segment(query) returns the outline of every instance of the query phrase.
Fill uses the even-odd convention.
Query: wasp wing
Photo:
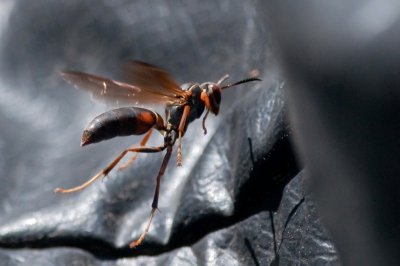
[[[144,62],[138,61],[130,61],[125,64],[125,76],[127,82],[141,88],[146,88],[147,91],[157,94],[162,94],[167,95],[173,97],[177,96],[181,96],[185,93],[171,76],[168,72],[158,67]]]
[[[86,91],[90,93],[93,100],[113,105],[126,105],[149,104],[153,104],[157,103],[166,104],[180,103],[182,98],[185,93],[168,74],[163,70],[145,63],[133,61],[130,65],[130,79],[133,84],[118,81],[82,72],[72,71],[61,71],[60,73],[64,80],[78,88]]]

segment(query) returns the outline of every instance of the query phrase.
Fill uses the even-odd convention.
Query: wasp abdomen
[[[82,136],[81,142],[81,146],[83,146],[109,139],[119,136],[140,135],[145,133],[153,127],[160,124],[161,117],[157,114],[147,109],[135,107],[127,107],[123,108],[120,108],[109,111],[102,114],[93,119],[85,129]]]

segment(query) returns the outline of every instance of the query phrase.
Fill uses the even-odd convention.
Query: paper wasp
[[[206,108],[207,109],[202,122],[202,126],[205,134],[207,133],[205,122],[209,112],[217,115],[220,107],[222,90],[244,83],[254,81],[261,81],[256,76],[233,83],[222,85],[229,75],[224,76],[216,82],[206,82],[201,84],[193,83],[187,83],[179,86],[167,72],[150,64],[131,60],[127,65],[129,75],[127,82],[121,82],[81,72],[69,71],[61,71],[60,73],[67,82],[79,88],[89,92],[94,100],[122,105],[153,104],[163,104],[165,108],[165,121],[159,113],[148,109],[136,107],[125,107],[116,109],[103,113],[92,120],[84,131],[81,140],[81,146],[83,146],[119,136],[138,135],[145,134],[139,146],[126,149],[105,168],[81,185],[69,189],[57,188],[54,192],[67,193],[79,191],[87,187],[97,180],[106,176],[121,160],[126,155],[131,152],[135,155],[126,163],[122,165],[120,169],[127,167],[135,160],[137,153],[153,153],[160,152],[166,149],[166,153],[156,179],[156,185],[149,220],[145,229],[138,239],[130,244],[131,249],[138,246],[148,232],[155,212],[157,210],[160,187],[160,182],[171,156],[173,146],[178,140],[177,155],[177,166],[182,165],[181,141],[189,124],[196,119],[200,118]],[[162,146],[149,147],[145,145],[154,129],[160,132],[164,138],[164,142]]]

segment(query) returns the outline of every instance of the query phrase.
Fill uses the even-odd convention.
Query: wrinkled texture
[[[311,199],[301,188],[307,173],[300,170],[292,149],[291,130],[286,121],[285,99],[282,90],[285,83],[276,72],[276,63],[270,49],[270,40],[258,4],[251,1],[225,1],[198,3],[131,1],[43,1],[7,1],[10,13],[1,34],[0,73],[0,120],[2,125],[0,144],[1,187],[0,192],[0,263],[10,265],[265,265],[271,264],[338,265],[339,260],[329,236],[321,224]],[[221,111],[217,117],[210,116],[207,121],[208,134],[204,137],[200,120],[191,124],[183,140],[183,167],[177,168],[172,159],[162,181],[159,206],[149,234],[136,250],[129,249],[128,244],[137,238],[146,225],[155,185],[155,177],[162,160],[162,154],[141,154],[133,166],[123,171],[113,171],[107,178],[78,193],[67,195],[53,194],[53,188],[75,186],[85,181],[108,163],[123,149],[141,140],[135,137],[118,138],[83,148],[79,147],[81,131],[92,118],[109,109],[91,101],[89,96],[65,83],[58,74],[58,70],[67,69],[83,71],[118,79],[122,76],[119,67],[129,58],[157,64],[172,73],[179,82],[218,80],[223,74],[230,73],[230,81],[240,80],[259,70],[262,82],[245,84],[223,92]],[[158,145],[163,139],[155,134],[148,145]]]

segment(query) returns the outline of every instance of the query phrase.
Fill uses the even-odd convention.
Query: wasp
[[[84,130],[81,139],[81,147],[119,136],[140,135],[144,136],[139,146],[133,146],[124,150],[106,167],[83,184],[69,189],[56,188],[54,192],[63,193],[70,193],[83,190],[97,180],[108,175],[127,154],[133,153],[132,157],[118,168],[123,169],[133,163],[138,153],[157,153],[166,150],[162,163],[156,178],[155,190],[148,222],[144,230],[137,240],[131,243],[129,247],[134,248],[140,245],[148,232],[158,205],[161,180],[171,156],[174,144],[178,141],[176,164],[182,166],[182,153],[181,142],[189,124],[193,121],[200,118],[206,109],[202,122],[203,134],[207,133],[205,122],[209,113],[218,114],[220,108],[222,91],[228,88],[252,81],[261,81],[256,77],[252,77],[233,83],[223,85],[224,81],[229,78],[226,74],[216,82],[194,83],[186,83],[180,86],[165,70],[147,63],[136,61],[129,61],[126,66],[128,75],[126,83],[86,73],[74,71],[59,71],[64,80],[78,88],[89,92],[94,100],[110,104],[126,105],[131,107],[123,107],[106,112],[94,118]],[[146,144],[154,130],[160,132],[164,138],[164,143],[159,146],[150,147]],[[165,108],[165,118],[156,112],[145,108],[133,107],[139,103],[147,105],[162,104]]]

